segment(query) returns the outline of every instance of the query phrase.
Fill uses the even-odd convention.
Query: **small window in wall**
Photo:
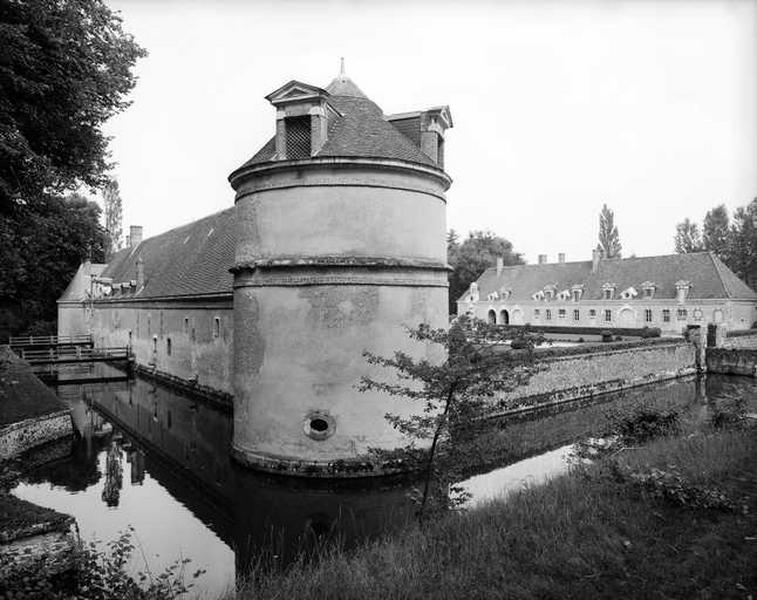
[[[547,320],[551,320],[552,318],[552,313],[551,309],[546,309],[545,312],[545,319]]]
[[[680,321],[685,321],[687,318],[687,309],[685,308],[678,308],[677,311],[677,319]]]
[[[647,324],[648,323],[652,322],[653,318],[652,311],[651,309],[645,309],[644,312],[644,320]]]
[[[612,322],[612,310],[609,309],[605,309],[604,314],[604,318],[605,322]]]
[[[590,309],[589,312],[589,318],[591,319],[595,319],[596,317],[596,310],[594,309]]]
[[[183,330],[185,334],[189,333],[189,318],[187,317],[185,317],[183,321]]]
[[[221,321],[219,317],[215,317],[213,323],[213,337],[216,338],[220,337],[221,323]]]
[[[579,321],[580,319],[580,310],[578,309],[574,309],[573,312],[573,317],[574,321]]]
[[[670,310],[668,309],[663,309],[662,312],[662,321],[666,323],[670,322]]]
[[[158,341],[157,336],[153,336],[153,351],[156,352],[157,352],[157,345]]]
[[[171,356],[172,352],[172,345],[171,338],[166,338],[166,352],[167,356]]]
[[[533,314],[535,320],[539,320],[540,318],[540,309],[534,309]]]
[[[558,312],[558,318],[561,319],[565,319],[566,317],[566,309],[559,309]]]
[[[286,154],[286,159],[294,159],[309,158],[311,155],[311,117],[307,115],[306,116],[290,117],[285,118]]]
[[[147,336],[148,338],[151,337],[152,333],[151,332],[151,319],[149,315],[148,314],[147,323]]]

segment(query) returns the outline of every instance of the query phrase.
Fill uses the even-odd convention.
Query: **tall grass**
[[[757,465],[753,464],[757,449],[755,429],[661,439],[612,459],[631,469],[674,467],[694,484],[722,486],[744,510],[724,512],[673,505],[651,497],[614,478],[607,460],[508,497],[507,501],[494,501],[474,511],[449,516],[423,529],[413,526],[403,533],[365,546],[353,552],[326,550],[318,561],[299,561],[282,574],[254,569],[240,597],[253,599],[430,598],[672,598],[745,597],[757,589],[757,542],[749,538],[757,533]]]

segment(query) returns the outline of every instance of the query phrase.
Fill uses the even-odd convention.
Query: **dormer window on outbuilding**
[[[573,302],[579,302],[582,297],[584,289],[584,285],[575,285],[570,288]]]
[[[603,298],[605,300],[612,300],[615,296],[616,284],[612,283],[606,283],[602,286]]]
[[[655,283],[650,281],[644,281],[641,285],[643,292],[643,299],[653,299],[655,294],[656,288],[657,287]]]
[[[639,295],[636,289],[632,286],[623,291],[621,294],[621,298],[627,300],[635,298]]]
[[[557,291],[556,285],[550,284],[544,287],[544,296],[545,300],[550,301],[554,299],[556,294],[556,289]]]
[[[691,285],[689,281],[684,280],[680,280],[676,282],[676,298],[678,302],[684,302],[687,298],[691,289]]]
[[[532,295],[532,299],[536,301],[540,301],[545,299],[545,295],[544,291],[540,290],[538,291]]]

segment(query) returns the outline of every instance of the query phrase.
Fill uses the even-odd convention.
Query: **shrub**
[[[510,345],[512,349],[519,350],[525,349],[529,347],[529,343],[525,340],[521,338],[516,338],[512,340]]]
[[[661,336],[661,329],[656,327],[645,327],[642,329],[641,336],[643,338],[656,338]]]
[[[684,508],[720,510],[730,512],[737,510],[737,504],[722,491],[716,488],[693,484],[685,479],[678,471],[676,465],[667,465],[666,470],[656,468],[652,468],[647,471],[635,471],[626,466],[621,466],[614,462],[612,466],[613,474],[617,480],[630,483],[632,487],[650,496]]]
[[[737,396],[727,395],[712,405],[712,414],[710,422],[713,427],[717,429],[736,428],[741,427],[747,423],[747,417],[746,398]]]
[[[623,341],[623,340],[622,336],[618,335],[616,335],[614,339],[616,341]]]
[[[679,425],[679,412],[671,410],[662,410],[651,407],[640,407],[629,413],[611,414],[609,420],[607,434],[618,436],[621,442],[628,444],[644,443],[655,438],[676,433]]]
[[[600,334],[602,342],[611,342],[613,338],[612,337],[612,332],[608,330],[602,330]]]
[[[577,340],[578,343],[585,343],[585,339],[583,337],[579,337]]]

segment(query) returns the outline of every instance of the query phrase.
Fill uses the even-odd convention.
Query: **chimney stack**
[[[137,291],[141,290],[144,286],[145,279],[144,274],[144,266],[143,261],[140,255],[136,262],[137,272],[137,276],[136,283]]]
[[[138,246],[142,241],[143,230],[142,226],[131,225],[130,228],[130,233],[128,239],[128,243],[130,248]]]
[[[592,272],[595,273],[598,271],[599,263],[602,257],[602,250],[598,245],[592,252]]]
[[[565,263],[565,253],[558,253],[558,262],[561,263]]]
[[[547,263],[547,255],[545,254],[539,254],[538,257],[538,264],[542,265]]]
[[[503,268],[504,264],[503,263],[503,257],[499,256],[496,259],[496,273],[498,277],[501,275]]]

